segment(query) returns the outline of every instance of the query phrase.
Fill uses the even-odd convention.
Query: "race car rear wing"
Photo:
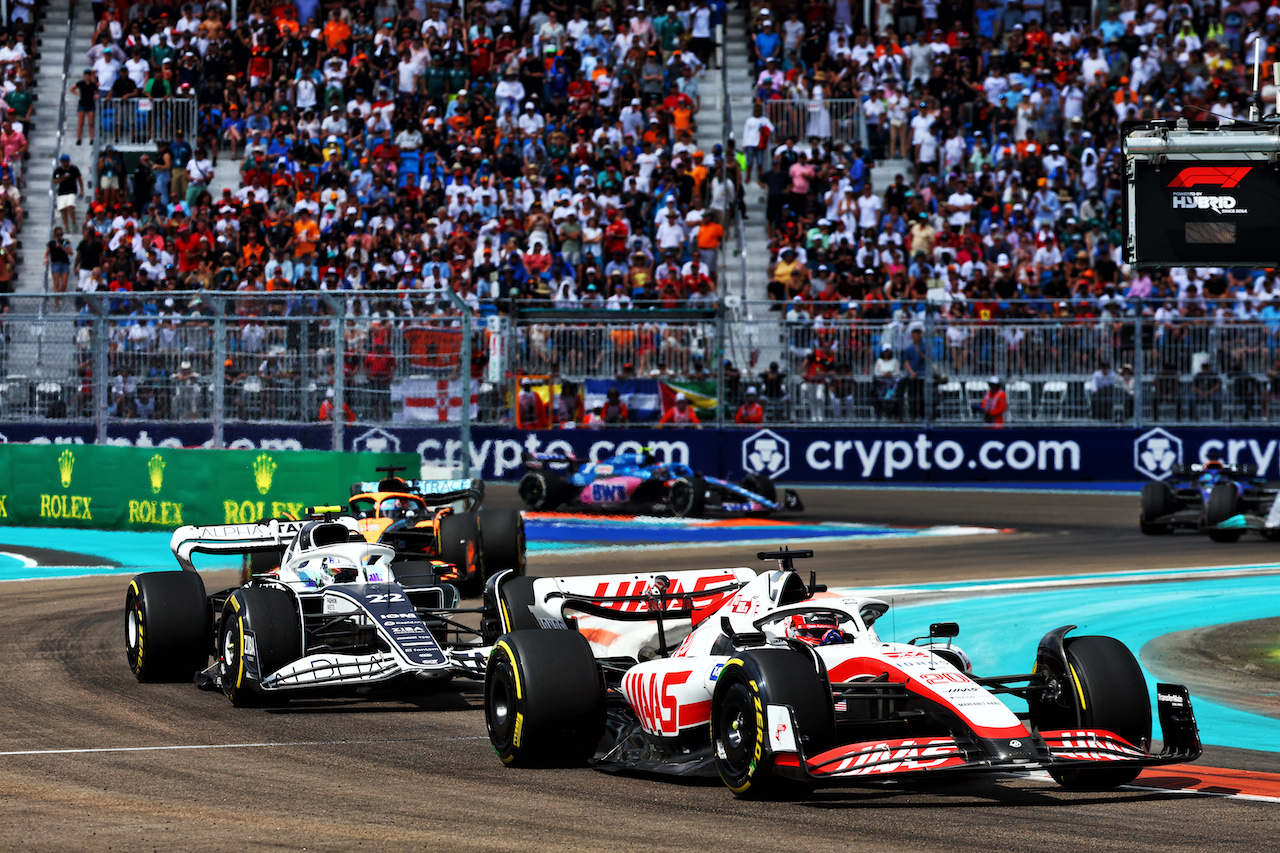
[[[246,554],[282,550],[290,544],[308,520],[298,521],[274,519],[257,523],[201,526],[187,525],[178,528],[171,537],[170,548],[183,570],[195,571],[192,558],[196,553],[219,554]]]
[[[389,478],[379,481],[363,481],[355,483],[351,486],[351,495],[381,491],[386,492],[404,491],[422,497],[429,506],[443,506],[459,501],[467,501],[469,510],[482,502],[484,495],[484,481],[479,479],[467,479],[437,480]]]
[[[536,453],[524,451],[521,457],[523,463],[527,469],[532,470],[552,469],[558,470],[575,467],[581,461],[575,455],[563,453],[548,453],[544,452]]]

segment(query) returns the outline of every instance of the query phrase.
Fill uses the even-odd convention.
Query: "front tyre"
[[[209,606],[202,578],[195,571],[172,571],[141,574],[133,578],[126,593],[125,614],[125,641],[127,658],[131,669],[139,682],[165,682],[190,681],[197,672],[205,668],[209,656],[211,625]]]
[[[522,630],[503,635],[497,642],[489,660],[485,681],[485,712],[487,728],[492,745],[503,763],[513,767],[582,766],[593,756],[605,730],[605,693],[599,667],[586,640],[578,632],[561,630]]]
[[[518,494],[527,507],[532,510],[548,512],[553,511],[562,503],[565,490],[564,482],[557,474],[547,471],[532,471],[524,475],[518,487]]]
[[[230,596],[224,608],[219,643],[219,681],[225,695],[236,707],[257,707],[283,703],[285,697],[280,694],[267,694],[262,691],[261,683],[263,679],[302,656],[302,631],[297,603],[290,591],[278,588],[246,587],[237,590]]]
[[[807,756],[813,756],[831,748],[835,735],[834,708],[830,686],[825,676],[816,670],[812,657],[790,649],[759,649],[741,653],[726,664],[719,676],[712,703],[711,736],[716,767],[723,782],[738,797],[751,799],[800,796],[809,790],[804,783],[778,777],[772,773],[772,756],[768,752],[765,713],[769,704],[790,705],[795,718],[797,741]]]
[[[1212,541],[1226,543],[1238,541],[1244,531],[1238,529],[1222,530],[1214,528],[1215,526],[1239,514],[1239,494],[1233,482],[1219,482],[1211,490],[1206,507],[1205,520],[1209,528],[1207,532]]]
[[[1065,639],[1065,651],[1072,673],[1053,672],[1061,687],[1060,702],[1050,705],[1036,705],[1032,711],[1032,722],[1039,730],[1055,730],[1075,728],[1078,702],[1081,726],[1112,732],[1138,747],[1147,749],[1152,733],[1151,708],[1144,675],[1135,657],[1124,644],[1110,637],[1098,636],[1082,636]],[[1142,769],[1135,766],[1119,766],[1112,768],[1083,768],[1049,769],[1051,776],[1063,787],[1073,790],[1106,790],[1130,783]]]
[[[697,518],[705,515],[706,493],[706,486],[704,478],[700,475],[696,475],[691,478],[681,477],[673,481],[669,488],[668,495],[668,506],[673,515],[682,518]]]

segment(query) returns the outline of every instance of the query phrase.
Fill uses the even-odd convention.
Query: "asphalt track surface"
[[[236,709],[219,696],[186,685],[139,685],[132,679],[123,654],[122,609],[126,577],[0,583],[0,848],[44,850],[273,850],[431,849],[437,851],[544,850],[706,850],[1043,851],[1053,849],[1137,851],[1273,850],[1280,802],[1162,791],[1199,784],[1280,798],[1280,757],[1266,753],[1211,748],[1198,765],[1149,772],[1146,788],[1096,794],[1064,792],[1046,779],[973,779],[925,789],[878,787],[828,789],[797,803],[738,802],[717,782],[610,776],[588,769],[521,771],[501,767],[486,738],[479,689],[466,683],[411,700],[298,700],[282,711]],[[806,493],[810,519],[874,523],[983,525],[1014,529],[1005,535],[824,544],[811,566],[830,585],[851,586],[1277,561],[1276,545],[1251,538],[1228,548],[1198,537],[1143,538],[1136,530],[1137,497],[857,490]],[[706,566],[747,564],[751,556],[741,546],[679,554],[544,555],[531,559],[531,573],[599,573],[688,560]],[[206,575],[210,589],[234,583],[233,572]],[[502,489],[492,489],[492,506],[511,499]]]

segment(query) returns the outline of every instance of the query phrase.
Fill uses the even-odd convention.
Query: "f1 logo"
[[[1236,187],[1252,168],[1250,167],[1217,167],[1203,166],[1201,167],[1189,167],[1182,169],[1168,186],[1170,188],[1189,188],[1202,185],[1213,186],[1228,189]]]

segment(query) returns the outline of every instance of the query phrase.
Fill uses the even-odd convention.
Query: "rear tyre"
[[[535,471],[525,474],[518,487],[518,493],[521,499],[530,510],[552,512],[564,502],[566,487],[564,481],[558,474],[548,471]]]
[[[1155,520],[1168,515],[1176,510],[1176,500],[1171,488],[1163,482],[1151,482],[1144,485],[1141,494],[1140,525],[1141,532],[1146,535],[1163,535],[1172,533],[1173,527],[1166,523],[1159,523]]]
[[[294,596],[284,589],[247,587],[236,590],[228,600],[223,612],[222,627],[219,643],[219,679],[224,693],[236,707],[257,707],[285,704],[287,696],[263,693],[260,686],[263,678],[302,656],[302,632],[298,607]]]
[[[1136,659],[1124,644],[1110,637],[1098,636],[1083,636],[1065,639],[1066,656],[1073,673],[1053,673],[1062,687],[1061,701],[1051,704],[1037,704],[1032,707],[1032,722],[1038,730],[1060,730],[1077,727],[1076,708],[1078,702],[1081,709],[1080,726],[1113,732],[1138,747],[1147,749],[1152,731],[1151,709],[1144,675]],[[1124,785],[1136,778],[1142,768],[1123,766],[1103,769],[1049,769],[1050,774],[1063,787],[1073,790],[1104,790]]]
[[[440,524],[440,559],[455,565],[456,576],[453,581],[465,596],[474,596],[482,590],[484,578],[483,556],[481,552],[481,530],[476,512],[455,513],[442,517]]]
[[[722,781],[740,798],[784,798],[804,795],[812,787],[804,783],[775,776],[772,771],[772,756],[767,753],[767,733],[761,723],[760,712],[769,704],[790,705],[795,716],[796,734],[805,754],[811,757],[831,748],[835,737],[834,708],[830,686],[825,676],[816,671],[811,657],[790,649],[764,649],[744,652],[726,664],[717,681],[711,712],[711,736],[716,766]]]
[[[683,518],[697,518],[705,515],[706,493],[706,486],[704,478],[699,474],[691,478],[680,477],[675,480],[669,488],[668,499],[668,505],[673,515]]]
[[[526,543],[523,516],[517,510],[480,510],[479,517],[484,580],[508,569],[518,576],[524,575],[526,567]]]
[[[1208,536],[1215,542],[1228,543],[1238,541],[1244,531],[1238,530],[1215,530],[1213,526],[1225,521],[1239,513],[1239,493],[1233,483],[1222,482],[1215,485],[1210,493],[1206,507],[1205,521],[1209,525]]]
[[[191,681],[195,674],[207,666],[211,636],[211,617],[204,585],[200,575],[192,570],[140,574],[132,579],[126,595],[125,610],[125,634],[126,652],[131,670],[140,682],[164,682]]]
[[[511,632],[499,639],[490,658],[485,678],[485,711],[487,728],[494,748],[503,763],[513,767],[582,766],[594,755],[605,729],[605,695],[599,667],[586,640],[578,632],[561,630],[536,630]]]
[[[772,502],[777,502],[777,489],[775,484],[768,476],[758,472],[753,472],[746,475],[740,483],[742,487],[759,495]]]

